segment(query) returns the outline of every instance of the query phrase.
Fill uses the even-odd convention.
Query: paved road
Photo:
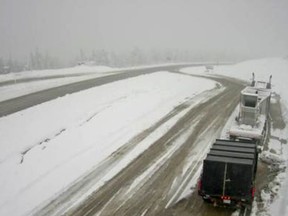
[[[198,178],[199,173],[197,171],[201,165],[204,156],[209,143],[213,141],[218,137],[227,119],[235,108],[239,101],[239,93],[244,87],[243,83],[232,79],[219,78],[210,78],[222,83],[226,88],[222,91],[217,88],[205,94],[209,99],[197,105],[193,104],[193,98],[189,101],[176,107],[166,116],[154,125],[139,134],[103,162],[101,166],[97,167],[86,176],[57,198],[40,210],[34,215],[49,216],[53,215],[82,216],[90,216],[97,215],[102,216],[115,215],[119,216],[136,215],[170,215],[174,215],[174,209],[165,208],[170,201],[176,202],[178,197],[190,181],[194,178]],[[101,188],[93,193],[82,203],[75,205],[71,210],[71,204],[84,193],[96,184],[98,180],[122,160],[131,150],[152,133],[184,109],[188,109],[186,114],[169,130],[138,157],[112,179],[104,184]],[[201,215],[206,215],[207,211],[214,215],[231,215],[231,210],[223,210],[218,213],[208,209],[209,207],[203,206],[200,198],[196,197],[193,209],[194,213],[197,212]],[[190,206],[181,207],[177,206],[181,212],[191,213]],[[143,178],[144,173],[151,169],[155,169],[153,175]],[[186,140],[179,141],[183,134],[189,134]],[[131,187],[135,181],[139,184],[131,190]],[[191,161],[190,167],[186,167],[187,161]],[[177,151],[173,150],[178,142]],[[138,182],[139,177],[142,181]]]
[[[188,66],[200,66],[200,64],[196,64],[190,65],[184,64],[186,65],[168,66],[161,66],[152,68],[144,69],[133,69],[120,72],[116,74],[109,75],[104,77],[100,77],[75,83],[70,84],[41,91],[2,102],[0,102],[0,117],[2,117],[22,110],[36,105],[65,95],[77,92],[83,90],[113,82],[129,78],[134,77],[145,74],[153,73],[159,71],[172,70],[176,70],[183,67]],[[23,81],[28,83],[33,80],[28,79]]]
[[[177,197],[191,179],[198,178],[199,174],[197,171],[201,164],[206,152],[207,144],[218,138],[223,126],[239,101],[239,93],[244,87],[243,83],[234,79],[222,78],[212,78],[226,87],[223,91],[206,101],[194,106],[192,100],[179,105],[161,120],[136,136],[110,156],[98,167],[94,168],[91,172],[73,185],[65,192],[37,211],[34,215],[41,216],[61,215],[74,216],[91,216],[95,215],[102,216],[118,215],[116,216],[137,215],[174,216],[174,215],[221,216],[231,215],[232,210],[226,209],[216,209],[203,203],[200,197],[194,192],[186,199],[177,202]],[[127,78],[163,70],[177,71],[181,66],[174,66],[170,67],[162,67],[129,71],[117,74],[72,84],[40,92],[12,100],[10,106],[17,105],[16,110],[49,100],[67,94]],[[160,138],[112,179],[105,183],[99,190],[95,191],[83,202],[70,206],[86,192],[125,157],[133,148],[184,109],[188,109],[187,113],[170,129]],[[260,163],[257,175],[258,192],[270,182],[264,177],[268,175],[266,166]],[[177,150],[164,159],[164,163],[154,166],[163,156],[173,148],[182,135],[189,132],[188,138],[182,141]],[[142,178],[143,174],[155,166],[154,174],[142,180],[131,190],[134,182]],[[280,116],[277,106],[272,117]],[[187,168],[187,161],[191,160],[191,164]],[[275,123],[280,120],[275,118]],[[0,107],[2,111],[2,102]]]
[[[183,173],[185,165],[185,161],[192,161],[191,154],[200,154],[204,152],[210,139],[214,140],[219,134],[227,119],[238,103],[239,92],[243,89],[242,83],[232,80],[218,79],[226,88],[216,96],[205,102],[191,108],[188,113],[181,118],[165,135],[158,140],[148,149],[115,177],[104,185],[101,189],[97,191],[85,202],[76,209],[68,213],[67,215],[79,216],[88,215],[92,216],[97,214],[105,216],[110,215],[116,215],[120,216],[129,215],[167,215],[171,213],[164,209],[176,192],[180,190],[180,186],[185,186],[185,182],[194,178],[203,158],[197,155],[193,164],[188,168],[186,173]],[[189,130],[192,126],[192,129],[187,140],[184,141],[179,149],[169,156],[165,162],[159,166],[156,172],[145,182],[139,187],[134,188],[134,191],[129,193],[129,185],[140,176],[165,154],[167,151],[175,145],[175,140]],[[195,212],[200,212],[204,210],[200,204],[194,207]],[[175,181],[178,181],[178,186],[171,190]],[[199,145],[203,139],[207,141],[203,145]],[[222,215],[226,215],[230,213],[225,211]]]
[[[133,215],[166,216],[188,216],[192,215],[199,216],[229,216],[233,213],[233,209],[218,208],[205,204],[197,194],[197,189],[184,199],[178,201],[180,196],[191,180],[198,179],[199,175],[198,171],[206,154],[209,144],[219,137],[224,125],[239,101],[239,93],[243,88],[245,84],[237,80],[226,78],[211,78],[225,86],[225,90],[221,91],[217,88],[205,93],[208,99],[195,106],[192,99],[175,107],[169,114],[153,125],[136,136],[120,148],[99,165],[55,199],[40,208],[34,215],[43,216],[63,215],[68,216],[108,216],[113,215],[122,216]],[[184,110],[188,110],[186,114],[171,128],[157,140],[146,150],[119,173],[82,202],[74,204],[81,196],[91,190],[95,184],[121,161],[132,150],[155,131]],[[259,161],[256,181],[258,198],[261,189],[265,188],[273,179],[265,178],[271,174],[266,165]],[[272,108],[272,119],[277,123],[280,119],[274,118],[280,115],[279,110],[280,104]],[[258,208],[261,208],[261,200],[257,199]],[[168,152],[179,144],[176,151]],[[153,170],[152,174],[147,175],[147,170]],[[188,134],[187,138],[183,140],[183,134]],[[188,167],[186,161],[190,161]]]

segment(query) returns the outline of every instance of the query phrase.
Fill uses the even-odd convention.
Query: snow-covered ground
[[[169,73],[164,71],[116,82],[59,98],[5,117],[0,118],[0,177],[0,215],[24,215],[54,197],[98,164],[137,134],[148,128],[180,104],[195,98],[195,102],[206,99],[196,97],[203,91],[214,88],[216,83],[206,79],[195,78],[179,74]],[[239,78],[247,81],[253,71],[256,76],[256,80],[261,79],[267,80],[272,73],[272,90],[281,95],[282,112],[288,124],[288,95],[285,83],[288,78],[288,60],[277,58],[250,61],[228,66],[216,66],[208,72],[205,67],[194,67],[181,70],[185,73],[212,75],[217,74]],[[271,188],[275,191],[280,190],[271,206],[270,202],[271,194],[262,194],[267,201],[267,214],[276,215],[284,215],[288,213],[286,196],[288,189],[288,180],[286,172],[282,172],[271,184]],[[275,155],[267,151],[267,158],[271,157],[287,164],[287,147],[274,140],[268,143]],[[134,149],[126,160],[104,177],[102,183],[120,171],[122,167],[143,151],[150,146],[144,143],[138,148]],[[95,74],[95,68],[89,72],[86,68],[83,72],[86,78],[102,75],[108,72],[113,72],[114,69],[104,68]],[[65,82],[53,80],[48,81],[47,88],[83,79],[84,76],[70,78]],[[178,115],[152,136],[158,136],[170,127],[180,117]],[[287,128],[271,132],[274,135],[287,140]],[[37,77],[39,73],[33,72],[24,72],[20,78]],[[16,74],[0,76],[0,81],[15,80]],[[66,74],[61,71],[52,72],[46,71],[42,76]],[[5,97],[5,100],[24,90],[15,88],[15,93]],[[38,91],[40,87],[47,84],[38,85],[40,81],[35,88],[29,92]],[[82,72],[73,68],[70,74],[78,74]],[[0,95],[4,94],[4,86],[0,90]],[[9,92],[8,85],[5,93]],[[10,90],[14,85],[10,85]]]
[[[35,70],[19,72],[5,74],[1,74],[0,77],[0,82],[10,81],[14,81],[16,82],[21,79],[36,78],[50,77],[62,75],[70,76],[83,74],[83,75],[87,74],[102,73],[117,70],[106,66],[96,66],[82,65],[78,65],[80,66],[70,67],[72,68],[55,69],[39,70]]]
[[[159,72],[105,85],[56,99],[5,117],[0,119],[0,135],[1,139],[0,148],[0,215],[22,215],[32,210],[38,205],[50,199],[61,192],[82,175],[98,164],[137,134],[147,128],[167,114],[176,106],[188,100],[204,91],[215,87],[215,82],[206,79],[194,78],[166,72]],[[130,160],[146,149],[138,147],[130,158]],[[118,169],[114,171],[114,175],[122,169],[120,163]]]
[[[127,70],[138,69],[150,68],[171,65],[179,65],[171,63],[172,64],[163,64],[144,66],[139,66],[123,68],[113,68],[105,66],[85,65],[81,65],[69,68],[58,69],[44,70],[36,70],[5,74],[0,74],[0,102],[35,92],[63,85],[81,81],[99,77],[106,76],[110,74],[122,72]],[[32,82],[30,81],[28,85],[27,82],[20,82],[28,79],[39,79]],[[1,85],[1,84],[9,82],[9,85]]]
[[[62,69],[47,70],[37,71],[29,71],[14,73],[4,74],[0,75],[0,102],[13,98],[39,91],[63,85],[75,82],[77,82],[110,74],[114,73],[118,70],[107,67],[101,66],[88,66],[82,65],[77,67]],[[40,79],[36,81],[30,81],[28,85],[27,82],[18,82],[24,79],[36,79]],[[10,82],[10,84],[1,86],[1,83],[5,82]]]
[[[261,192],[261,199],[263,200],[264,210],[260,215],[288,215],[288,201],[287,197],[288,189],[288,171],[286,167],[288,164],[288,148],[287,144],[283,144],[279,139],[288,140],[288,91],[286,82],[288,79],[288,60],[283,58],[270,58],[266,59],[252,60],[233,65],[221,66],[215,66],[213,70],[207,71],[205,67],[191,68],[183,68],[181,71],[185,73],[196,74],[202,74],[208,76],[213,76],[217,74],[226,76],[233,77],[247,81],[252,79],[252,72],[255,72],[255,80],[269,81],[269,76],[272,75],[272,91],[281,97],[281,106],[282,116],[286,124],[285,128],[280,130],[278,129],[275,130],[271,129],[271,135],[278,138],[276,139],[271,138],[269,144],[269,149],[261,154],[261,158],[272,165],[275,164],[280,164],[280,170],[282,170],[270,184],[268,190]],[[273,99],[270,103],[276,103]],[[253,208],[254,214],[257,209]]]

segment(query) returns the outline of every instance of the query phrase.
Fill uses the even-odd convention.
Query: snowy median
[[[101,66],[78,66],[78,67],[62,69],[47,70],[35,71],[29,71],[0,75],[0,102],[25,95],[43,90],[60,86],[81,81],[88,80],[94,78],[106,76],[117,72],[117,69]]]

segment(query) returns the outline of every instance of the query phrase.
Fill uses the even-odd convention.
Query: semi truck
[[[257,168],[258,152],[256,143],[252,141],[234,141],[217,139],[213,144],[203,163],[203,167],[201,175],[198,182],[198,194],[202,197],[204,201],[211,203],[215,206],[244,207],[251,204],[253,200],[255,191],[255,179]]]
[[[272,76],[270,76],[268,82],[260,81],[255,81],[255,76],[253,72],[251,85],[242,90],[240,95],[239,112],[235,119],[235,124],[230,127],[227,139],[216,139],[203,162],[203,168],[198,183],[198,194],[202,197],[204,201],[211,203],[215,206],[244,207],[251,206],[255,192],[255,180],[257,169],[258,155],[259,147],[265,138],[267,130],[266,124],[268,123],[270,112],[271,88],[271,82]]]
[[[240,138],[245,139],[252,139],[261,142],[264,137],[265,133],[267,120],[269,116],[270,111],[271,89],[271,81],[272,77],[271,75],[268,82],[260,81],[255,81],[255,76],[253,72],[252,82],[251,85],[242,90],[240,95],[239,112],[235,119],[236,120],[235,124],[230,128],[229,133],[230,139],[236,139]]]

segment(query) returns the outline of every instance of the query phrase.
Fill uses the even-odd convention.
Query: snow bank
[[[282,156],[283,155],[279,155],[268,151],[265,151],[261,153],[260,158],[260,159],[266,163],[271,164],[277,164],[285,162],[285,161]]]

